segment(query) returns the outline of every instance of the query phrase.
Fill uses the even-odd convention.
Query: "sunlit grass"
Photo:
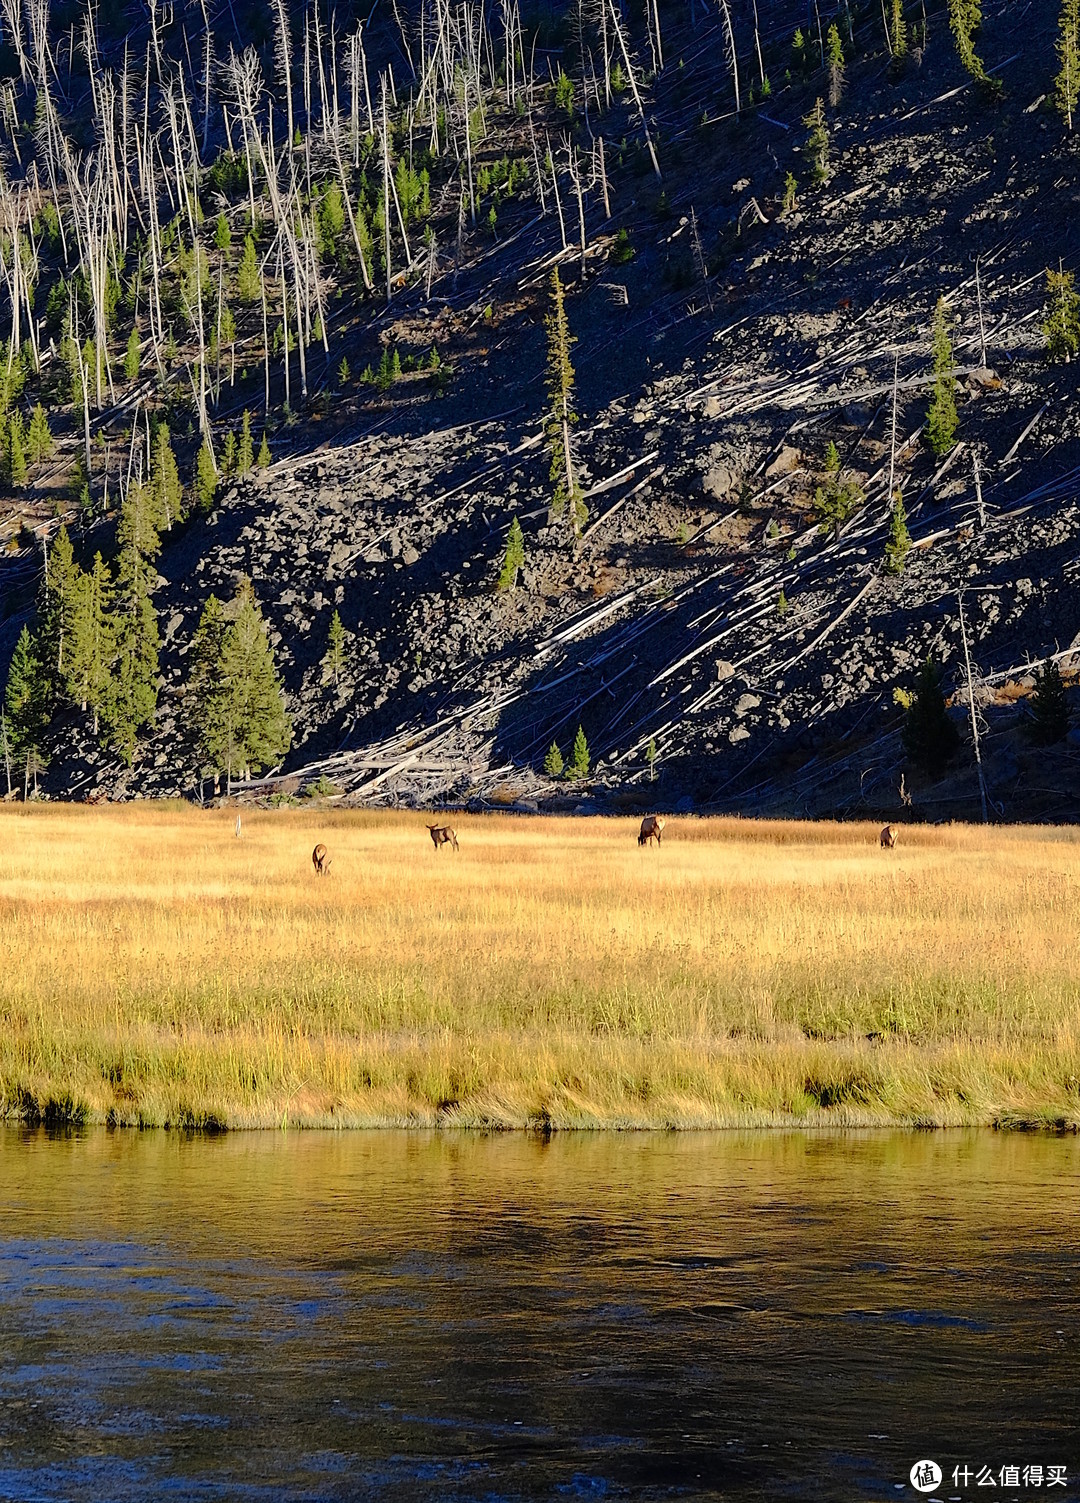
[[[33,808],[0,812],[0,1111],[140,1123],[255,1125],[421,1123],[515,1126],[689,1126],[823,1122],[1080,1122],[1080,963],[1071,940],[1080,886],[1080,838],[1066,830],[906,828],[895,852],[879,851],[876,827],[674,820],[661,850],[636,847],[636,821],[455,817],[462,851],[434,850],[419,816],[315,811],[245,814],[242,839],[233,838],[234,813],[133,804],[119,809]],[[331,847],[332,876],[316,878],[309,857],[317,839]]]

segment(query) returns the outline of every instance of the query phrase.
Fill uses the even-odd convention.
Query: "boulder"
[[[777,456],[764,471],[766,479],[773,479],[793,473],[800,465],[802,461],[801,451],[789,445],[784,444]]]

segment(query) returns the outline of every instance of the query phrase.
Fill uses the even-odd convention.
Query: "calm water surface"
[[[61,1138],[0,1128],[0,1498],[55,1500],[254,1500],[599,1498],[862,1499],[918,1497],[907,1478],[913,1461],[935,1457],[947,1474],[937,1497],[1080,1500],[1080,1142],[969,1133],[920,1134],[496,1137],[402,1134],[257,1134],[208,1139],[101,1131]],[[1043,1485],[976,1485],[977,1468],[1043,1466]],[[1066,1467],[1066,1486],[1047,1486],[1050,1465]],[[968,1485],[953,1483],[954,1466],[971,1468]]]

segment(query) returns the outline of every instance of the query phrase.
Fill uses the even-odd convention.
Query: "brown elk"
[[[639,846],[645,846],[654,837],[659,847],[662,841],[662,834],[667,822],[663,816],[651,815],[642,819],[638,839]]]
[[[460,850],[455,830],[448,826],[433,825],[427,827],[431,836],[436,852],[443,844],[450,844],[455,851]]]
[[[899,833],[899,828],[891,824],[883,827],[880,833],[880,849],[893,849],[896,845]]]
[[[329,854],[325,844],[319,843],[315,847],[312,853],[312,860],[315,872],[319,875],[328,874],[332,859]]]

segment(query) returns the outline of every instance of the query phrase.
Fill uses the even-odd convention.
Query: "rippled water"
[[[99,1131],[63,1138],[0,1129],[0,1498],[53,1500],[442,1498],[915,1498],[907,1476],[915,1459],[935,1457],[947,1472],[939,1497],[1080,1499],[1080,1145],[1076,1140],[967,1134],[523,1136],[260,1134],[207,1139]],[[1065,1465],[1066,1487],[976,1487],[975,1466]],[[953,1485],[953,1466],[972,1468],[970,1486]]]

